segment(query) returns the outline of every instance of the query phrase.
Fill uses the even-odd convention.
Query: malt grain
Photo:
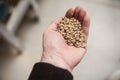
[[[64,17],[58,25],[57,28],[58,32],[60,32],[60,33],[63,37],[64,38],[66,43],[71,46],[78,47],[76,48],[82,47],[86,47],[83,45],[85,42],[85,37],[83,32],[81,23],[76,19],[74,18],[70,18],[70,19],[66,17]]]

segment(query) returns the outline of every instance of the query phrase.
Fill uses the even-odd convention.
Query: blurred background
[[[73,70],[74,80],[120,80],[120,34],[120,0],[0,0],[0,80],[27,80],[29,76],[33,66],[35,63],[40,61],[40,59],[42,52],[42,34],[46,27],[55,19],[60,16],[64,16],[68,8],[75,7],[78,5],[82,6],[88,13],[91,19],[91,23],[90,32],[88,43],[88,49],[87,53],[84,58],[79,65]]]

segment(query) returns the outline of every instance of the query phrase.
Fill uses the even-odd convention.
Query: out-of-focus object
[[[6,0],[8,4],[12,6],[16,6],[20,0]]]
[[[22,20],[25,15],[26,12],[29,7],[29,2],[28,1],[30,0],[21,0],[15,8],[12,13],[9,20],[8,21],[7,25],[6,26],[8,30],[9,31],[14,34]]]
[[[7,24],[7,28],[10,32],[15,33],[15,32],[17,28],[21,22],[23,18],[25,15],[25,14],[30,6],[31,5],[33,7],[34,11],[38,18],[39,20],[39,14],[38,10],[39,12],[38,8],[39,10],[38,5],[36,1],[37,0],[21,0],[16,7],[13,12]]]
[[[5,0],[0,0],[0,39],[3,38],[14,47],[19,51],[23,50],[22,49],[21,45],[17,37],[6,29],[6,26],[3,24],[5,23],[3,23],[6,18],[6,17],[9,13],[9,6]]]
[[[7,3],[3,0],[0,0],[0,21],[4,20],[6,16],[9,12],[9,7]]]
[[[39,9],[38,11],[39,8],[38,7],[37,0],[7,0],[9,4],[13,4],[16,5],[12,10],[10,18],[9,18],[7,23],[5,24],[7,25],[2,26],[4,25],[0,25],[0,35],[1,35],[12,45],[20,52],[23,50],[23,46],[22,45],[18,38],[15,36],[15,33],[17,29],[22,21],[26,13],[30,6],[32,6],[36,15],[37,15],[37,16],[39,20],[39,11],[38,13]]]
[[[20,51],[24,50],[22,49],[22,45],[21,45],[19,40],[15,35],[11,33],[6,29],[4,25],[1,24],[0,27],[0,36],[1,34],[3,38],[6,39],[7,43],[8,42],[19,51]]]
[[[6,27],[3,22],[4,22],[4,21],[6,17],[9,13],[9,9],[10,9],[8,4],[7,4],[6,0],[0,0],[0,40],[2,37],[14,47],[19,51],[23,50],[22,49],[21,45],[17,37],[6,29]]]

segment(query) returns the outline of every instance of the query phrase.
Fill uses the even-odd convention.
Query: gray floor
[[[115,71],[119,70],[120,68],[120,48],[119,50],[120,45],[119,40],[120,42],[120,35],[119,37],[120,31],[120,1],[118,0],[41,0],[39,4],[40,16],[41,18],[40,23],[36,24],[26,24],[20,33],[19,39],[20,38],[24,45],[24,50],[22,54],[16,57],[10,58],[3,60],[5,63],[2,67],[0,72],[3,79],[1,80],[27,80],[28,77],[34,64],[35,63],[39,61],[42,53],[42,46],[41,48],[42,42],[42,34],[44,30],[51,22],[53,20],[59,16],[64,16],[65,13],[68,8],[73,7],[80,5],[86,9],[91,18],[91,25],[89,38],[88,43],[88,50],[86,55],[80,64],[73,70],[74,80],[105,80]]]

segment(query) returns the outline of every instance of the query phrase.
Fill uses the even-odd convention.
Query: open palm
[[[81,60],[86,52],[86,47],[82,48],[78,48],[71,46],[70,46],[66,44],[64,39],[60,33],[58,32],[57,31],[57,26],[61,20],[62,19],[61,17],[57,19],[53,22],[52,23],[45,31],[43,37],[43,54],[41,62],[45,62],[50,63],[58,67],[60,67],[66,69],[70,71],[72,71],[72,70]],[[80,21],[82,24],[82,28],[84,32],[86,40],[85,46],[87,43],[88,34],[89,28],[90,20],[88,16],[87,15],[85,10],[78,6],[74,9],[71,8],[67,11],[65,16],[69,18],[72,18],[73,17]]]

